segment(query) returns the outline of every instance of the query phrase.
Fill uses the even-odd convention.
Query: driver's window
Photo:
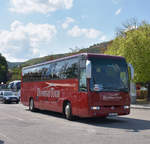
[[[126,86],[128,84],[127,75],[126,77],[126,72],[120,72],[120,78],[124,85]]]
[[[80,88],[80,91],[87,91],[87,87],[86,78],[86,69],[84,68],[85,69],[80,69],[80,80],[79,84]]]

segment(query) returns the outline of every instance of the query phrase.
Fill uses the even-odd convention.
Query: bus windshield
[[[123,59],[119,59],[101,58],[92,58],[91,60],[90,58],[92,65],[92,77],[90,81],[90,87],[91,91],[124,91],[128,92],[129,91],[128,78],[128,68],[125,60]]]

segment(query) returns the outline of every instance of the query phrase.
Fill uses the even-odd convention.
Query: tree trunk
[[[149,82],[147,88],[148,88],[147,101],[150,101],[150,83]]]

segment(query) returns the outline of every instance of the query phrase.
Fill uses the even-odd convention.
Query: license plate
[[[109,113],[108,116],[118,116],[118,113]]]

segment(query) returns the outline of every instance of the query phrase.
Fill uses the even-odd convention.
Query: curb
[[[131,107],[130,105],[131,109],[143,109],[150,110],[150,105],[146,106],[145,104],[145,106],[141,105],[131,105]]]

